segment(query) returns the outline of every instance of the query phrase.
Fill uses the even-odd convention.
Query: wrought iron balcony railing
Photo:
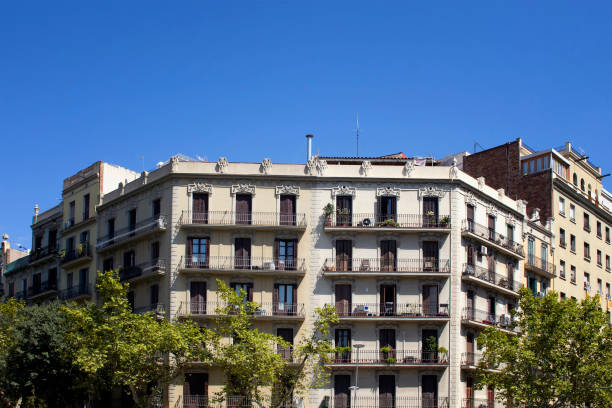
[[[381,395],[375,396],[363,396],[351,397],[350,394],[341,394],[343,395],[331,398],[330,408],[449,408],[449,403],[448,398],[431,396],[427,395],[417,396]]]
[[[391,228],[418,228],[441,229],[450,228],[451,220],[449,216],[444,215],[408,214],[351,213],[347,214],[337,214],[327,219],[326,227],[377,228],[387,227]]]
[[[59,292],[59,299],[67,300],[83,296],[91,296],[93,292],[93,288],[92,285],[79,285],[67,288]]]
[[[125,267],[119,268],[119,276],[121,281],[123,281],[143,276],[143,277],[158,274],[163,274],[166,270],[166,261],[162,259],[158,259],[132,266]]]
[[[510,328],[513,323],[513,317],[509,314],[503,314],[497,317],[495,314],[488,311],[465,307],[462,314],[462,319],[484,324],[489,325],[497,325],[497,326]]]
[[[187,211],[183,211],[178,223],[181,225],[200,225],[223,226],[240,225],[291,227],[305,228],[307,223],[305,213],[263,212],[246,212],[224,211],[210,211],[202,213]]]
[[[508,276],[501,275],[482,267],[468,264],[464,264],[463,269],[463,276],[472,276],[480,280],[485,281],[500,287],[516,292],[524,285],[518,281],[510,280]]]
[[[191,301],[189,302],[181,302],[177,315],[185,316],[189,315],[196,316],[230,316],[240,311],[225,310],[230,306],[226,303],[220,302]],[[284,316],[305,317],[305,309],[303,303],[263,302],[264,303],[258,303],[256,308],[252,311],[252,315],[256,317],[261,316]]]
[[[327,258],[323,267],[323,272],[391,272],[414,273],[426,273],[430,272],[441,273],[450,273],[450,261],[447,259],[427,258],[423,259],[399,259],[391,260],[384,258],[347,258],[337,257],[335,258]]]
[[[526,264],[530,267],[549,274],[555,275],[555,265],[532,254],[528,254],[526,260]]]
[[[99,250],[128,240],[132,238],[143,234],[147,232],[157,230],[162,231],[166,229],[166,216],[156,216],[141,221],[135,224],[116,231],[111,234],[108,234],[97,239],[97,243],[96,248]]]
[[[62,254],[62,258],[61,263],[64,264],[74,261],[81,258],[92,257],[93,255],[91,247],[88,243],[82,243],[84,244],[79,244],[78,248],[66,251]]]
[[[344,302],[340,301],[335,304],[336,312],[340,318],[347,317],[388,317],[417,318],[428,317],[432,318],[449,317],[449,304],[427,303],[396,303],[392,302],[378,303],[366,303]]]
[[[411,365],[422,364],[447,364],[448,360],[447,355],[438,351],[412,350],[403,350],[391,348],[388,350],[365,350],[340,352],[336,352],[331,355],[331,365],[364,364],[362,365],[383,364]]]
[[[35,261],[39,259],[43,258],[49,255],[57,255],[58,253],[58,246],[56,245],[52,245],[54,246],[50,246],[40,247],[35,249],[31,251],[30,257],[31,261]]]
[[[489,242],[500,246],[518,255],[523,256],[523,245],[497,232],[493,229],[475,222],[466,218],[462,223],[462,231],[473,234]]]
[[[288,270],[305,271],[306,266],[304,258],[285,257],[280,258],[266,257],[247,257],[225,256],[212,256],[192,255],[184,258],[184,265],[180,265],[186,269],[202,269],[225,270],[259,270],[263,271]]]

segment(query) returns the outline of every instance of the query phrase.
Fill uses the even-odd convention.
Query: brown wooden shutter
[[[395,375],[379,375],[379,408],[395,408]],[[430,407],[425,405],[424,405],[424,407]]]
[[[336,309],[337,313],[342,316],[350,315],[351,311],[351,299],[352,295],[351,290],[351,285],[343,284],[336,284],[335,287]]]
[[[236,223],[241,224],[251,224],[252,222],[251,210],[252,206],[252,196],[247,194],[236,194]]]
[[[186,255],[189,260],[191,260],[191,258],[193,255],[193,238],[189,237],[188,239],[187,237]]]
[[[274,312],[278,311],[279,307],[278,308],[279,302],[279,284],[274,284],[273,299],[273,308]]]
[[[275,239],[274,244],[274,255],[273,253],[275,267],[278,271],[279,268],[280,262],[280,241],[279,239]]]
[[[291,305],[289,310],[293,313],[291,314],[296,314],[298,311],[297,290],[297,285],[292,285],[292,297],[293,305]]]

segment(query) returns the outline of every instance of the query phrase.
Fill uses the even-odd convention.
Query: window
[[[564,292],[560,292],[560,298],[561,300],[565,300],[566,298],[566,294]]]
[[[89,231],[83,231],[80,233],[80,237],[79,242],[82,244],[87,244],[89,241]]]
[[[565,201],[563,197],[559,197],[559,213],[561,216],[565,216]]]
[[[590,232],[590,228],[589,213],[588,215],[585,211],[584,216],[584,230],[588,232]]]
[[[57,246],[57,230],[55,229],[51,230],[50,230],[48,234],[48,244],[49,250],[55,250]]]
[[[597,221],[596,224],[596,233],[597,237],[601,239],[602,237],[602,225],[600,221]]]
[[[243,297],[244,301],[252,301],[253,297],[253,284],[251,283],[233,283],[229,286],[231,286],[233,290],[235,290],[236,294],[244,296]]]
[[[160,251],[159,242],[157,241],[152,243],[151,244],[151,259],[154,263],[155,262],[159,259]]]
[[[131,251],[124,252],[123,259],[123,268],[127,268],[135,266],[135,251],[131,250]]]
[[[209,264],[209,249],[210,241],[208,237],[189,237],[187,241],[187,252],[186,256],[187,260],[187,267],[196,268],[208,268]]]
[[[296,285],[290,284],[276,284],[274,290],[275,290],[274,297],[274,314],[295,314],[297,310],[296,299],[296,294],[297,290]]]
[[[572,265],[570,268],[570,279],[571,283],[575,284],[576,282],[576,270],[575,266]]]
[[[597,265],[601,267],[602,265],[602,254],[601,250],[597,250],[597,255],[596,253],[597,259]]]
[[[606,255],[605,260],[606,258],[606,270],[609,271],[610,271],[610,255]]]
[[[115,220],[116,219],[112,218],[107,221],[107,234],[109,239],[114,237],[115,229]]]
[[[74,237],[69,237],[66,241],[66,249],[65,247],[66,253],[73,251],[74,251],[75,246]]]
[[[40,251],[42,248],[42,240],[43,238],[41,234],[40,236],[36,236],[35,239],[34,250],[36,251]]]
[[[10,282],[8,286],[9,291],[8,296],[10,297],[14,297],[15,293],[14,286],[14,282]]]
[[[578,178],[576,173],[574,173],[573,176],[573,183],[577,188],[578,184]]]
[[[548,253],[548,249],[547,245],[543,244],[541,246],[541,267],[545,269],[546,269],[547,265],[548,257],[547,258]]]
[[[71,201],[69,204],[69,214],[68,225],[69,227],[75,224],[75,201]]]
[[[493,215],[489,215],[488,218],[488,223],[489,239],[491,240],[495,240],[495,218]]]
[[[591,292],[590,291],[590,274],[586,272],[584,274],[584,290]]]
[[[597,279],[597,293],[601,296],[603,296],[603,288],[602,286],[603,284],[601,279]]]
[[[585,260],[590,260],[590,246],[589,244],[585,242],[584,245],[584,256]]]
[[[610,283],[606,283],[606,297],[609,301],[611,298],[611,290]]]
[[[296,262],[297,240],[275,240],[275,258],[274,262],[277,269],[282,270],[295,270],[297,267]]]
[[[575,205],[571,204],[570,205],[570,212],[569,217],[572,222],[575,222]]]
[[[161,199],[157,199],[152,201],[152,213],[153,219],[157,219],[160,217],[161,209]]]
[[[134,231],[136,228],[136,209],[133,209],[128,212],[128,217],[129,231]]]
[[[580,183],[580,187],[582,191],[585,191],[585,183],[584,179],[581,179]]]
[[[113,270],[113,258],[112,257],[105,259],[103,262],[103,271],[105,272]]]
[[[90,213],[89,208],[90,210],[90,196],[89,194],[85,194],[83,198],[83,220],[87,220],[89,217]]]
[[[560,268],[559,272],[560,276],[561,279],[565,279],[565,272],[566,274],[565,267],[565,262],[564,260],[560,260]]]
[[[156,310],[157,307],[159,302],[159,286],[158,284],[154,284],[150,286],[150,301],[149,299],[150,310]]]
[[[535,263],[535,242],[532,238],[528,239],[528,262],[530,265],[534,265]]]
[[[570,234],[570,251],[575,253],[576,251],[576,237],[572,234]]]
[[[606,243],[610,243],[610,229],[609,227],[605,227],[605,239]]]
[[[560,239],[560,245],[562,248],[566,248],[566,241],[565,230],[562,228],[561,227],[559,235]]]

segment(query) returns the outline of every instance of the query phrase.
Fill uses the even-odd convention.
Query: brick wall
[[[473,177],[485,177],[486,184],[496,189],[503,188],[507,196],[513,199],[522,199],[528,201],[527,214],[531,215],[534,208],[540,208],[540,219],[543,225],[552,212],[552,175],[550,170],[525,176],[521,175],[520,164],[519,141],[511,142],[464,157],[462,169]]]

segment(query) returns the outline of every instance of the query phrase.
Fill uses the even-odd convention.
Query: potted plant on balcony
[[[350,356],[351,348],[350,346],[346,346],[344,347],[336,347],[335,351],[336,353],[336,361],[341,362],[349,362],[350,360]]]
[[[392,218],[390,218],[383,221],[377,223],[377,226],[382,227],[397,227],[400,225]]]
[[[433,362],[437,362],[438,358],[437,354],[438,350],[438,345],[436,336],[430,336],[425,340],[424,349],[423,361],[431,363]]]
[[[324,217],[325,215],[326,219],[326,226],[331,226],[331,216],[332,216],[334,212],[334,208],[333,204],[329,203],[323,208]]]
[[[350,211],[348,209],[344,208],[345,209],[338,209],[337,212],[338,217],[342,226],[347,226],[348,224]]]
[[[447,359],[448,350],[443,346],[439,346],[438,348],[438,352],[440,355],[440,360],[441,362],[445,362],[449,361]]]
[[[448,226],[450,222],[450,218],[449,216],[445,216],[440,219],[440,226],[444,228],[448,227]]]
[[[392,351],[390,346],[384,346],[380,349],[382,356],[381,355],[382,359],[383,360],[389,364],[397,362],[396,361],[396,359],[391,355],[391,351]]]

